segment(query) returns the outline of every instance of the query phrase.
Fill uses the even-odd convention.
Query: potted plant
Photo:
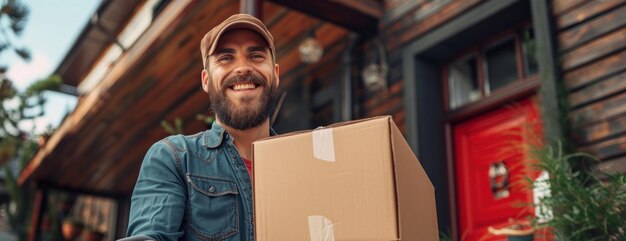
[[[609,173],[572,168],[572,165],[588,162],[592,160],[597,161],[595,157],[582,153],[564,154],[560,145],[559,146],[555,148],[546,147],[540,148],[533,148],[532,156],[537,160],[536,165],[547,177],[541,180],[532,180],[533,187],[548,187],[548,194],[540,197],[535,204],[536,216],[539,217],[535,224],[537,228],[545,226],[549,227],[556,239],[564,241],[593,240],[626,240],[626,173]]]
[[[79,236],[83,229],[83,226],[81,222],[77,219],[72,217],[67,217],[69,218],[64,219],[61,228],[62,234],[64,239],[69,241],[75,239]]]

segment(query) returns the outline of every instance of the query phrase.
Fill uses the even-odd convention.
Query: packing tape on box
[[[334,234],[333,225],[332,221],[325,217],[320,215],[316,215],[312,216],[308,216],[309,231],[310,237],[310,241],[334,241],[335,239]]]
[[[331,128],[318,128],[312,132],[313,150],[313,156],[318,159],[330,162],[335,162],[335,153],[334,146],[333,129]]]

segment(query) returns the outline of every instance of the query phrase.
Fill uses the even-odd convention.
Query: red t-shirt
[[[244,161],[246,167],[250,176],[251,180],[253,179],[252,165],[252,161],[248,160],[244,158],[242,158]]]

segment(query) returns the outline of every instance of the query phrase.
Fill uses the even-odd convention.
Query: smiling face
[[[214,53],[208,57],[207,65],[202,72],[202,88],[210,95],[211,107],[215,113],[218,120],[223,124],[237,129],[244,130],[259,126],[267,120],[272,111],[279,81],[278,74],[278,65],[274,63],[268,45],[263,38],[253,31],[242,29],[235,29],[227,32],[222,35]]]

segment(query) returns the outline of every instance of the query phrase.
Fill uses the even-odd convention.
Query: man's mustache
[[[267,85],[267,81],[263,78],[254,74],[245,74],[241,75],[238,75],[230,78],[225,81],[222,87],[224,89],[234,85],[238,83],[249,82],[256,84],[260,86],[264,86]]]

